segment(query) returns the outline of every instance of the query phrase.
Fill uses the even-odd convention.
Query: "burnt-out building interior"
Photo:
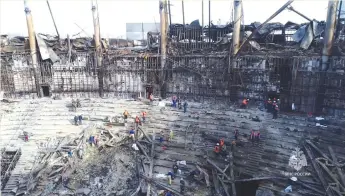
[[[73,190],[75,194],[94,195],[95,190],[104,195],[152,195],[170,192],[174,195],[221,195],[231,196],[278,195],[345,195],[345,18],[340,17],[342,1],[329,2],[326,21],[312,20],[292,8],[292,0],[286,3],[264,23],[241,24],[241,1],[234,0],[234,20],[225,25],[201,25],[199,19],[187,24],[171,24],[170,2],[160,0],[160,33],[149,32],[146,40],[141,40],[141,46],[130,40],[104,39],[95,31],[95,38],[62,39],[58,36],[37,33],[24,37],[1,36],[1,96],[9,112],[3,110],[5,124],[11,122],[9,113],[18,114],[31,128],[21,125],[10,129],[3,126],[3,139],[13,141],[13,128],[20,139],[27,134],[34,138],[43,133],[33,122],[48,121],[56,118],[47,116],[60,112],[72,118],[78,113],[88,116],[81,135],[73,140],[58,136],[56,146],[39,148],[36,156],[43,160],[39,163],[35,162],[30,170],[19,164],[20,175],[11,175],[17,163],[29,156],[23,149],[6,150],[10,142],[5,142],[2,148],[2,194],[16,195],[26,192],[45,195],[59,189],[59,184],[65,184],[64,179],[75,179],[75,164],[70,161],[57,164],[68,148],[79,153],[80,148],[88,137],[85,133],[103,131],[108,138],[97,148],[102,152],[123,152],[128,139],[121,139],[121,131],[128,132],[134,121],[108,122],[114,126],[100,127],[91,123],[115,114],[105,115],[110,107],[122,115],[123,110],[140,113],[142,109],[148,111],[148,122],[136,127],[135,143],[140,150],[134,152],[133,181],[131,185],[119,185],[124,191],[111,191],[105,177],[97,177],[96,185],[84,185],[78,181]],[[187,112],[151,107],[145,101],[151,99],[151,94],[159,107],[166,99],[168,103],[175,96],[189,103]],[[300,24],[289,22],[282,24],[268,21],[285,9],[289,9],[308,19],[308,23]],[[69,100],[80,99],[83,110],[72,104],[75,110],[64,113],[56,108],[63,107],[61,100]],[[158,177],[168,172],[177,160],[180,170],[172,185],[166,185],[166,177]],[[268,99],[274,101],[279,107],[279,118],[274,121],[268,111]],[[214,155],[213,147],[221,138],[225,138],[226,151],[221,155]],[[125,100],[137,100],[141,103],[120,103],[116,106],[110,106],[109,99]],[[17,103],[17,109],[10,100],[29,100],[35,107],[26,106],[23,102]],[[176,138],[166,143],[159,140],[173,131]],[[247,109],[238,108],[244,98],[250,101]],[[260,131],[261,138],[254,141],[251,131]],[[181,190],[180,179],[186,179],[186,190]],[[239,136],[234,137],[234,130],[239,131]],[[290,165],[302,164],[302,169]],[[121,165],[126,158],[120,158]],[[85,148],[85,152],[92,153]]]

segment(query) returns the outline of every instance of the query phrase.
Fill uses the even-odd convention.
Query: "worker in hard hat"
[[[214,152],[218,155],[220,151],[220,145],[218,142],[214,148]]]

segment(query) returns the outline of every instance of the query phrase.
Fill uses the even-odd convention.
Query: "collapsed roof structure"
[[[82,97],[83,113],[94,111],[94,104],[102,113],[113,114],[106,109],[118,104],[113,110],[131,109],[134,114],[144,110],[152,114],[147,123],[137,129],[136,144],[140,152],[126,153],[132,148],[126,134],[134,122],[125,123],[117,120],[113,125],[121,128],[104,127],[103,120],[111,122],[107,116],[89,114],[90,124],[74,138],[60,138],[58,144],[40,151],[39,161],[19,183],[15,181],[22,178],[13,175],[17,163],[23,163],[22,155],[30,153],[22,149],[4,150],[1,155],[6,162],[2,167],[3,194],[21,194],[28,191],[37,194],[50,193],[61,194],[63,179],[68,179],[69,194],[100,195],[134,195],[139,193],[155,194],[161,190],[170,191],[176,195],[183,195],[177,185],[167,186],[162,179],[174,163],[179,162],[182,173],[178,178],[187,178],[187,196],[201,192],[205,195],[277,195],[289,185],[293,186],[291,195],[343,195],[345,191],[344,172],[344,123],[341,119],[345,117],[345,19],[338,17],[337,7],[340,2],[329,1],[327,21],[318,21],[310,19],[294,9],[290,0],[264,23],[256,22],[248,25],[240,24],[241,10],[241,1],[234,1],[235,22],[224,25],[215,25],[211,22],[205,26],[196,20],[189,24],[168,24],[169,3],[160,0],[161,33],[149,32],[146,40],[100,39],[97,6],[93,5],[95,32],[94,38],[86,37],[60,39],[60,35],[54,36],[30,32],[28,37],[1,36],[1,90],[3,98],[42,97]],[[186,115],[174,110],[161,110],[161,101],[156,100],[157,106],[151,107],[139,102],[119,103],[115,101],[110,103],[103,102],[97,99],[117,97],[138,99],[147,98],[152,93],[163,98],[177,95],[191,102],[191,114]],[[98,156],[97,164],[87,159],[83,161],[77,157],[68,160],[64,155],[68,148],[78,153],[79,146],[87,146],[85,142],[89,134],[99,134],[105,132],[97,149],[108,154],[121,154],[120,158],[110,159],[88,147],[84,148],[90,156]],[[268,23],[271,19],[285,9],[290,9],[308,20],[306,24],[286,23]],[[212,147],[221,138],[225,138],[227,147],[232,146],[234,129],[239,129],[241,134],[237,146],[228,150],[226,156],[214,157]],[[273,122],[265,112],[263,102],[269,98],[280,99],[281,118]],[[62,101],[55,100],[52,104],[36,102],[30,104],[35,105],[31,115],[39,111],[53,112],[63,115],[64,111],[56,111],[51,108],[64,108]],[[241,110],[236,107],[221,104],[235,103],[244,98],[249,98],[258,109]],[[160,144],[154,139],[166,136],[172,128],[178,137],[171,142]],[[254,145],[249,138],[250,130],[261,130],[262,140]],[[114,166],[134,180],[123,183],[116,172],[109,174],[103,171],[114,171]],[[318,115],[327,116],[328,126],[320,126]],[[297,169],[287,163],[298,164],[301,158],[309,164]],[[41,133],[41,129],[31,126],[33,132]],[[91,121],[101,121],[102,125],[93,125]],[[49,118],[43,112],[39,118]],[[115,185],[125,190],[113,190]],[[12,110],[20,117],[21,111]],[[32,14],[27,6],[26,15]],[[189,176],[194,171],[199,175]],[[120,119],[122,111],[115,117]],[[94,166],[98,172],[90,171]],[[79,166],[82,171],[74,171]],[[210,108],[204,105],[211,102]],[[56,180],[48,183],[47,179]]]

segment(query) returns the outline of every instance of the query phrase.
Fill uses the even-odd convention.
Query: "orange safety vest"
[[[247,105],[248,102],[247,99],[244,99],[242,102],[242,104]]]
[[[128,115],[128,111],[125,111],[124,114],[125,115],[127,116]]]
[[[219,146],[215,146],[214,151],[214,152],[219,153],[220,151],[220,150]]]
[[[142,112],[142,116],[145,117],[146,116],[146,112]]]
[[[136,117],[135,122],[137,123],[141,122],[140,121],[139,117]]]
[[[220,143],[221,148],[224,144],[224,139],[221,139],[220,142]]]
[[[153,95],[152,94],[149,96],[150,100],[153,100]]]

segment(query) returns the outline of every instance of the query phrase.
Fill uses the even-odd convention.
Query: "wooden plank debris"
[[[182,194],[178,191],[174,189],[160,183],[159,183],[153,179],[145,176],[146,175],[141,174],[141,177],[146,180],[149,184],[153,184],[158,187],[171,192],[175,195],[178,196],[182,196]]]
[[[152,142],[151,149],[150,165],[149,176],[149,178],[152,178],[153,169],[154,165],[154,142],[150,141]],[[151,192],[151,184],[148,184],[147,191],[147,196],[150,196]],[[153,141],[155,141],[155,133],[153,133],[152,138],[153,136]]]
[[[328,187],[328,185],[322,174],[322,173],[319,168],[313,156],[311,151],[308,147],[304,146],[305,150],[306,150],[307,154],[312,162],[312,165],[317,174],[317,175],[323,186],[325,191],[328,196],[332,196],[332,192],[331,191]]]
[[[337,171],[338,174],[341,182],[344,187],[345,187],[345,178],[344,174],[339,166],[339,164],[336,156],[331,146],[328,147],[328,148],[332,158],[334,164],[335,164]]]
[[[230,148],[229,154],[230,170],[229,168],[230,172],[229,170],[230,174],[230,178],[233,180],[235,180],[233,168],[234,167],[233,160],[233,156],[232,149],[234,148]],[[236,187],[234,181],[231,184],[232,196],[236,196]]]
[[[216,164],[211,161],[212,160],[207,159],[207,162],[211,165],[219,172],[223,174],[227,179],[228,180],[232,179],[227,175],[225,174],[227,173],[223,172],[223,170],[219,168]]]

